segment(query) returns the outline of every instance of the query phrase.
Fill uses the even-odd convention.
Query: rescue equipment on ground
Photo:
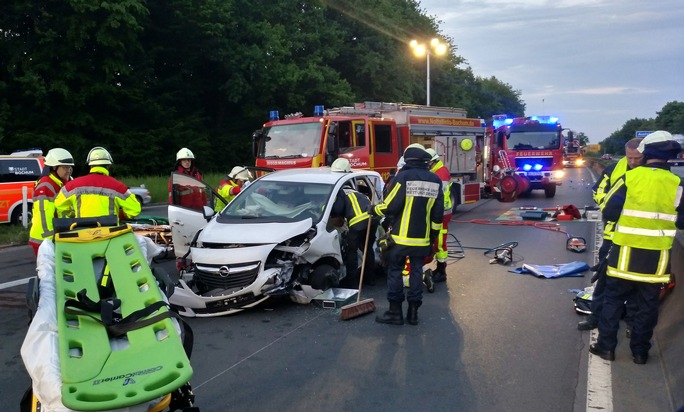
[[[551,278],[566,277],[581,277],[583,276],[582,272],[589,270],[589,266],[587,263],[579,261],[575,261],[563,264],[546,265],[530,264],[523,264],[522,267],[511,270],[508,272],[520,274],[531,274],[537,277],[551,279]]]

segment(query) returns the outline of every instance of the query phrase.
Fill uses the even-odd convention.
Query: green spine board
[[[154,277],[145,259],[134,234],[129,232],[107,240],[79,243],[56,242],[55,267],[57,300],[59,355],[62,374],[62,403],[71,409],[84,411],[115,409],[140,404],[167,394],[189,381],[192,375],[192,369],[172,320],[167,318],[153,324],[127,333],[129,346],[122,350],[112,350],[106,330],[101,324],[84,315],[78,315],[78,328],[70,327],[63,309],[65,300],[76,295],[81,289],[86,289],[89,298],[98,302],[99,297],[92,259],[106,257],[117,298],[121,300],[121,312],[123,317],[163,299]],[[68,353],[71,347],[82,347],[82,357],[73,357]],[[154,333],[164,329],[169,337],[159,341]],[[149,285],[144,291],[138,285]]]

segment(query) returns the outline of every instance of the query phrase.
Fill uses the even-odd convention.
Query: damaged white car
[[[216,193],[203,183],[184,175],[173,174],[173,203],[169,207],[169,218],[173,235],[175,253],[185,265],[170,301],[185,316],[209,317],[234,313],[254,306],[275,295],[289,295],[294,302],[308,303],[322,291],[336,286],[345,275],[344,254],[344,232],[332,224],[330,215],[337,193],[346,183],[373,199],[374,205],[381,202],[382,177],[374,171],[333,172],[328,168],[311,168],[278,171],[265,175],[245,187],[221,212],[214,214],[213,205]],[[182,201],[182,195],[189,195],[204,202],[203,210]]]

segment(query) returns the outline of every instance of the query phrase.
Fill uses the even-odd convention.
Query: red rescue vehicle
[[[467,118],[465,109],[396,103],[366,102],[352,106],[327,109],[316,105],[313,116],[306,117],[299,113],[280,119],[277,111],[271,111],[270,120],[254,133],[253,148],[257,167],[277,169],[327,166],[339,157],[347,158],[353,168],[370,169],[378,172],[387,180],[405,149],[410,143],[419,143],[435,149],[452,174],[454,205],[479,201],[484,188],[485,167],[489,151],[485,150],[485,122],[478,118]]]
[[[536,116],[509,118],[505,115],[494,115],[492,124],[488,129],[489,148],[491,149],[491,160],[486,178],[492,194],[503,201],[514,201],[519,194],[535,190],[544,190],[546,198],[551,198],[555,196],[557,186],[561,184],[564,176],[563,163],[563,142],[562,127],[557,118],[550,116]]]

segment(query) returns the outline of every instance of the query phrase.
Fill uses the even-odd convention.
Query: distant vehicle
[[[381,175],[375,171],[355,170],[350,173],[332,172],[329,167],[285,169],[262,176],[245,188],[219,213],[215,214],[212,205],[205,205],[201,211],[171,203],[168,210],[176,256],[181,258],[181,275],[170,301],[185,316],[207,317],[231,314],[254,306],[272,296],[283,295],[298,303],[308,303],[322,291],[337,286],[346,276],[344,261],[346,253],[357,253],[346,249],[346,231],[337,229],[330,221],[332,206],[339,191],[346,185],[350,185],[373,199],[374,204],[382,202]],[[208,203],[212,203],[214,192],[203,183],[188,176],[173,173],[173,190],[189,190],[193,187],[204,193]]]
[[[35,182],[40,179],[43,169],[44,163],[44,159],[40,150],[30,150],[28,151],[18,152],[8,155],[0,156],[0,223],[21,223],[22,217],[23,188],[26,188],[27,194],[27,221],[30,222],[32,211],[32,199]]]
[[[129,187],[129,190],[134,194],[141,205],[145,205],[151,203],[152,198],[148,189],[147,189],[143,183],[141,186],[135,187]]]
[[[610,154],[603,154],[601,157],[601,159],[606,160],[612,160],[613,158],[614,157]]]

